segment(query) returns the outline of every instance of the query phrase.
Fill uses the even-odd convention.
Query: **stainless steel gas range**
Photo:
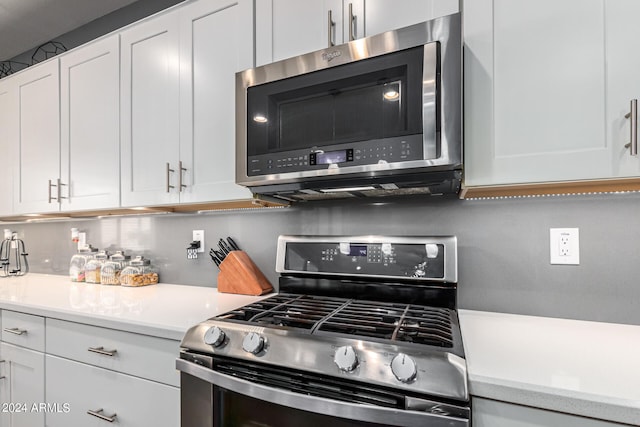
[[[456,310],[457,273],[457,242],[455,237],[316,236],[280,236],[278,243],[276,270],[280,273],[279,294],[208,320],[190,329],[183,339],[181,355],[177,362],[181,375],[182,427],[223,426],[287,427],[292,425],[461,427],[470,425],[470,410],[465,359]]]

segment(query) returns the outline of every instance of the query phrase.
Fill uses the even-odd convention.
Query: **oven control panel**
[[[456,261],[455,237],[435,238],[398,238],[394,240],[390,238],[344,238],[336,237],[326,241],[316,241],[292,238],[283,242],[279,242],[277,268],[277,272],[288,273],[397,278],[423,280],[432,280],[453,281],[448,275]]]
[[[458,399],[468,399],[465,360],[449,351],[443,351],[410,343],[364,340],[354,341],[353,337],[341,337],[334,334],[323,335],[304,333],[276,328],[264,328],[252,325],[230,322],[223,319],[211,319],[191,329],[181,346],[212,357],[221,356],[238,362],[262,363],[272,368],[279,366],[314,373],[401,389],[419,393],[428,393]],[[219,336],[217,329],[223,330],[225,337],[221,343],[207,344],[207,336]]]

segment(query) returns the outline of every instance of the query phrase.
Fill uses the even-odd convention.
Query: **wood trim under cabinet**
[[[0,217],[0,222],[21,222],[31,220],[47,220],[77,218],[103,218],[113,216],[138,215],[164,213],[194,213],[223,210],[244,209],[258,209],[280,207],[286,207],[290,204],[284,200],[280,203],[271,199],[256,198],[252,199],[211,202],[207,203],[178,204],[174,205],[158,206],[152,206],[136,208],[119,208],[90,211],[65,212],[45,214],[37,214]]]
[[[610,179],[556,182],[486,186],[469,187],[463,186],[459,196],[462,199],[485,198],[520,197],[551,195],[564,195],[640,191],[640,178],[623,178],[619,179]]]

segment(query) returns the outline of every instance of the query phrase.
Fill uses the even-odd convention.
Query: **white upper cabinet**
[[[344,28],[343,11],[343,0],[262,0],[256,2],[256,65],[262,65],[328,47],[332,45],[343,43]],[[361,9],[365,0],[358,0],[356,9]]]
[[[256,64],[261,65],[351,41],[356,39],[407,26],[459,11],[459,0],[334,0],[262,0],[256,3]]]
[[[18,116],[18,130],[14,169],[14,209],[16,213],[31,213],[54,212],[59,210],[58,196],[63,196],[65,188],[57,185],[60,174],[60,126],[59,69],[58,58],[31,67],[11,77],[17,91],[17,104],[14,108]]]
[[[606,54],[607,91],[606,106],[607,139],[612,151],[612,175],[621,177],[632,176],[640,176],[640,156],[630,156],[630,150],[624,146],[631,141],[631,124],[629,119],[624,116],[630,112],[631,99],[640,100],[640,40],[637,29],[637,18],[640,14],[640,2],[636,0],[609,0],[605,2]]]
[[[629,140],[629,121],[623,117],[629,110],[630,99],[640,96],[640,83],[634,72],[640,64],[640,58],[634,54],[640,46],[632,19],[640,10],[639,2],[619,0],[470,0],[465,2],[465,182],[466,186],[596,179],[640,174],[640,162],[623,147]]]
[[[171,189],[177,181],[179,153],[179,88],[180,84],[179,29],[178,12],[174,11],[142,22],[121,33],[121,176],[122,184],[121,201],[123,206],[166,204],[179,202],[178,193]]]
[[[364,17],[365,35],[369,36],[415,24],[439,17],[455,13],[459,11],[459,0],[403,0],[399,1],[395,0],[365,0]]]
[[[235,73],[253,66],[253,2],[249,0],[200,0],[181,9],[180,61],[181,65],[180,118],[180,161],[183,168],[182,183],[184,187],[180,188],[180,202],[187,203],[251,198],[251,191],[235,184]]]
[[[253,2],[249,0],[201,0],[143,22],[121,33],[121,85],[122,207],[164,204],[206,202],[251,198],[251,192],[235,184],[235,72],[253,66]]]
[[[119,46],[117,35],[85,46],[42,64],[35,65],[7,79],[7,85],[16,93],[6,100],[13,106],[3,118],[0,127],[9,126],[8,131],[17,130],[12,143],[17,161],[13,164],[14,196],[14,213],[18,214],[84,210],[119,207]]]
[[[70,52],[60,58],[61,100],[61,182],[66,185],[61,188],[65,197],[61,201],[61,208],[68,211],[117,207],[120,202],[119,89],[119,37],[114,35]]]
[[[18,136],[17,91],[13,79],[6,78],[0,81],[0,113],[0,145],[0,151],[3,155],[5,159],[4,166],[4,177],[0,181],[0,215],[11,215],[13,212],[13,161],[6,161],[6,159],[14,159]]]

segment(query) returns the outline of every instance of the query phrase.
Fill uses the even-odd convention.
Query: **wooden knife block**
[[[231,251],[225,258],[220,265],[220,272],[218,276],[218,281],[217,288],[219,292],[241,294],[257,296],[273,291],[273,288],[269,281],[244,251]]]

